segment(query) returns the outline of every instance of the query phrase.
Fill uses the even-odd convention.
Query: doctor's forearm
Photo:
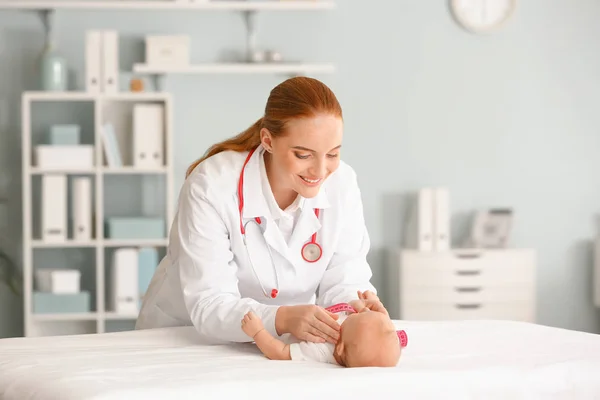
[[[275,329],[275,315],[277,310],[277,306],[270,306],[258,303],[251,299],[241,298],[230,298],[224,299],[218,298],[226,296],[216,296],[216,298],[208,297],[198,301],[190,314],[193,324],[201,335],[212,342],[248,342],[250,338],[241,330],[239,322],[247,312],[254,311],[262,320],[267,331],[273,335],[278,335]]]

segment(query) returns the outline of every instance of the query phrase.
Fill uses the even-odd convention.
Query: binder
[[[102,62],[101,58],[102,50],[102,35],[100,31],[91,30],[86,32],[85,56],[86,90],[89,92],[98,93],[102,92],[102,73],[101,68]]]
[[[111,267],[110,302],[110,308],[115,312],[121,314],[137,314],[139,310],[138,303],[139,296],[138,283],[138,251],[134,248],[118,248],[113,254]]]
[[[135,104],[133,112],[133,165],[138,168],[161,168],[164,164],[164,147],[163,143],[164,139],[164,113],[163,106],[159,104]]]
[[[437,251],[445,251],[450,249],[450,220],[449,197],[449,192],[447,188],[439,187],[434,189],[434,209],[433,248]]]
[[[42,240],[46,242],[62,242],[67,240],[67,177],[63,174],[53,174],[42,176],[42,195],[41,199],[42,215]]]
[[[433,251],[433,230],[434,226],[433,213],[433,206],[434,196],[432,188],[423,188],[419,190],[418,199],[418,204],[417,239],[417,248],[421,251]]]
[[[78,177],[73,179],[72,194],[73,217],[72,224],[73,239],[79,241],[84,241],[92,239],[92,195],[91,178],[87,177]]]
[[[119,86],[119,66],[118,35],[117,31],[102,31],[102,91],[105,93],[114,93],[118,92]]]

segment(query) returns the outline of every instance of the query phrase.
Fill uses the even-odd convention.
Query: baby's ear
[[[334,352],[335,350],[336,355],[341,358],[344,352],[344,345],[343,341],[340,340],[335,347]]]

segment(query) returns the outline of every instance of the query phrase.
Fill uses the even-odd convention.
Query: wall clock
[[[477,33],[489,32],[500,28],[515,12],[517,0],[449,0],[452,13],[459,24],[469,31]]]

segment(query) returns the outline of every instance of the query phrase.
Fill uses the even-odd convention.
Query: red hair
[[[321,82],[313,78],[303,77],[294,77],[284,81],[271,90],[265,109],[264,116],[259,119],[250,127],[236,136],[215,144],[210,147],[204,156],[192,163],[187,170],[186,177],[190,175],[194,168],[209,157],[224,151],[231,150],[239,152],[249,151],[259,146],[261,141],[260,132],[262,128],[266,128],[274,138],[284,134],[287,122],[296,118],[306,118],[325,113],[342,118],[342,112],[340,104],[331,89]]]

